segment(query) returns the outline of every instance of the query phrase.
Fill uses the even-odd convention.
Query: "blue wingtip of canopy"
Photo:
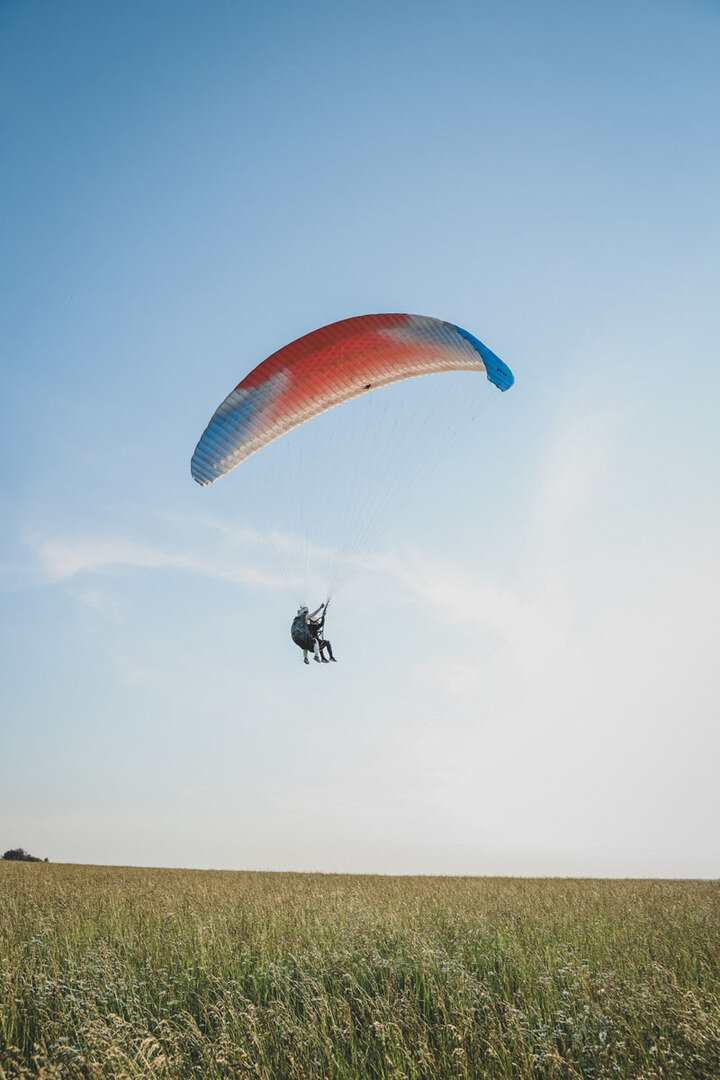
[[[458,326],[454,326],[458,333],[469,342],[482,358],[485,365],[488,380],[502,391],[508,390],[514,383],[514,376],[508,367],[494,353],[475,337],[467,331]]]

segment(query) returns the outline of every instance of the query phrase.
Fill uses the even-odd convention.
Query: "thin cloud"
[[[33,557],[32,573],[23,566],[14,576],[36,584],[53,584],[70,581],[83,575],[98,575],[122,568],[137,568],[152,571],[176,570],[231,582],[235,584],[274,590],[291,587],[289,576],[283,573],[283,562],[291,562],[301,552],[318,568],[317,579],[309,584],[311,590],[321,592],[326,584],[318,570],[345,565],[353,561],[345,553],[330,547],[310,544],[300,535],[272,531],[268,534],[248,528],[237,528],[216,519],[206,518],[191,523],[175,520],[170,523],[175,536],[172,543],[145,544],[127,536],[41,536],[37,532],[25,535],[24,542]],[[362,561],[367,570],[387,570],[391,564],[387,559],[370,556]],[[197,553],[199,527],[214,538],[210,542],[202,541],[203,553]]]
[[[70,580],[82,574],[95,574],[123,567],[129,567],[153,570],[180,570],[241,584],[274,588],[283,587],[284,581],[254,564],[233,554],[212,558],[141,543],[126,538],[42,538],[32,537],[27,539],[27,543],[37,560],[47,583],[56,583]]]

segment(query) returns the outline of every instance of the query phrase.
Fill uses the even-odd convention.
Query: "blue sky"
[[[0,732],[0,842],[67,861],[394,872],[718,875],[718,796],[718,390],[720,204],[720,15],[712,3],[386,4],[84,3],[3,5],[0,109],[6,152],[2,173],[3,414],[2,725]],[[295,598],[258,584],[258,553],[245,543],[235,476],[204,492],[189,480],[189,456],[213,408],[251,366],[302,332],[349,315],[389,309],[441,316],[473,331],[516,371],[517,387],[494,402],[401,514],[332,614],[339,665],[307,671],[287,638]]]

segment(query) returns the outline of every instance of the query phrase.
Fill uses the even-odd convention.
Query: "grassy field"
[[[606,1078],[720,1078],[720,886],[714,883],[366,877],[182,871],[0,863],[0,1077],[183,1077],[312,1080],[323,1078]]]

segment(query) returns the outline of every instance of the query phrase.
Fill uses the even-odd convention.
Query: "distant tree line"
[[[2,860],[33,862],[48,862],[48,858],[42,859],[30,854],[21,848],[7,850],[2,856]]]

